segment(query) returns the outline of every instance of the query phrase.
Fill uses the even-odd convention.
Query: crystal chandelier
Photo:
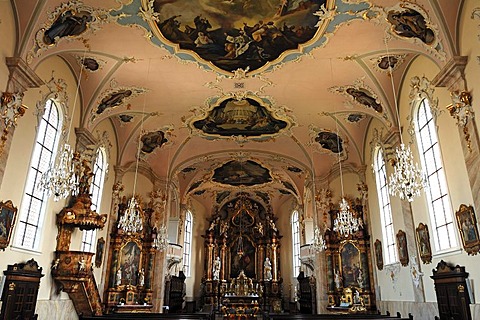
[[[159,230],[154,239],[152,247],[157,250],[161,251],[165,251],[168,247],[169,243],[168,240],[168,236],[167,229],[165,225],[162,225]]]
[[[400,146],[396,148],[396,158],[394,162],[394,171],[390,176],[388,184],[389,192],[392,196],[398,196],[403,200],[413,201],[415,197],[419,196],[421,189],[426,188],[426,180],[424,175],[418,164],[414,164],[413,157],[409,146],[405,146],[401,132],[400,133]],[[399,130],[401,127],[395,87],[393,79],[393,72],[392,65],[389,60],[389,74],[392,88],[398,126]],[[390,60],[390,55],[388,49],[387,37],[385,40],[387,55],[387,59]]]
[[[324,251],[327,247],[326,246],[326,242],[322,234],[321,233],[320,228],[317,226],[316,226],[314,231],[314,235],[311,247],[316,253]]]
[[[139,232],[143,230],[143,222],[138,204],[137,200],[132,196],[128,203],[128,207],[120,218],[118,222],[118,228],[122,230],[126,233],[135,233]]]
[[[417,164],[414,164],[413,157],[409,146],[406,146],[402,143],[396,150],[396,160],[394,164],[394,171],[391,175],[389,181],[389,190],[391,195],[398,196],[403,200],[413,201],[415,197],[420,195],[420,190],[426,186],[426,181],[425,177]]]
[[[58,160],[57,164],[51,165],[41,176],[38,188],[46,192],[47,196],[54,195],[54,201],[57,201],[62,198],[66,198],[75,191],[78,185],[78,181],[76,173],[76,166],[79,161],[79,153],[73,153],[69,144],[65,144],[62,152]]]
[[[347,237],[347,236],[356,232],[363,227],[362,219],[354,217],[353,213],[350,211],[350,207],[345,199],[346,198],[342,198],[340,205],[340,210],[334,222],[333,230]]]

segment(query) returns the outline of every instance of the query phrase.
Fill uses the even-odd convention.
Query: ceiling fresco
[[[274,118],[270,112],[257,101],[249,98],[238,100],[230,98],[221,102],[219,106],[213,108],[205,118],[197,121],[193,122],[193,127],[208,135],[229,136],[235,136],[239,135],[248,137],[253,136],[271,135],[278,133],[287,127],[287,122]]]
[[[267,183],[273,181],[269,170],[256,162],[251,160],[241,161],[231,160],[220,167],[214,170],[212,180],[219,183],[226,184],[234,186],[238,186],[242,185],[246,186],[250,186]]]
[[[319,29],[319,18],[315,14],[321,7],[326,5],[327,0],[294,0],[290,1],[278,0],[259,1],[211,0],[155,0],[152,5],[157,16],[156,31],[160,37],[184,50],[192,51],[200,58],[211,63],[219,69],[231,72],[239,68],[255,70],[280,57],[282,53],[288,50],[298,50],[300,45],[304,44],[316,37]]]

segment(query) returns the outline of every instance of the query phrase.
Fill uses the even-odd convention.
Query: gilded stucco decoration
[[[27,57],[27,62],[31,62],[33,58],[39,57],[41,53],[51,47],[57,46],[64,41],[70,41],[81,40],[88,48],[88,42],[87,37],[100,29],[102,25],[116,20],[116,17],[111,16],[108,10],[95,8],[86,5],[81,1],[74,0],[62,4],[52,11],[47,13],[47,20],[41,29],[37,31],[35,38],[35,44],[31,51]]]
[[[438,109],[438,98],[434,94],[435,88],[429,79],[424,76],[421,77],[415,76],[410,79],[410,87],[411,89],[409,94],[410,106],[411,111],[417,110],[417,106],[424,100],[428,101],[428,105],[431,113],[436,122],[439,115],[440,115],[445,111]],[[408,133],[413,141],[416,138],[415,130],[416,122],[413,115],[409,115],[407,119],[409,122]]]
[[[71,120],[69,108],[69,104],[70,105],[67,93],[67,84],[64,79],[60,78],[56,79],[53,73],[51,79],[47,82],[45,84],[48,90],[46,93],[40,92],[42,98],[36,103],[36,107],[35,114],[37,118],[37,128],[40,123],[42,118],[44,114],[46,105],[50,99],[55,102],[58,107],[61,108],[63,118],[61,122],[62,124],[61,133],[63,140],[67,137],[69,125]]]

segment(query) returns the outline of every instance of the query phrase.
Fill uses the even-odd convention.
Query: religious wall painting
[[[100,66],[98,62],[94,58],[86,57],[81,59],[81,63],[83,67],[87,70],[91,72],[97,71],[98,70]]]
[[[302,173],[302,169],[299,168],[295,166],[288,166],[287,169],[288,171],[296,173]]]
[[[134,241],[128,241],[121,249],[120,264],[119,268],[121,271],[121,285],[137,285],[137,281],[138,273],[140,270],[140,266],[141,250],[138,244]]]
[[[185,174],[188,173],[195,171],[197,169],[194,167],[188,167],[184,168],[180,171]]]
[[[118,116],[120,121],[123,123],[128,123],[132,122],[132,121],[134,117],[130,115],[126,114],[122,114]]]
[[[270,201],[270,197],[268,193],[260,191],[255,191],[255,195],[256,195],[266,203],[269,203]]]
[[[15,223],[17,212],[17,208],[13,206],[12,200],[8,200],[4,202],[0,202],[0,250],[4,250],[8,247],[13,231]]]
[[[470,255],[476,255],[480,250],[480,240],[476,217],[473,206],[468,206],[464,204],[461,204],[459,210],[455,214],[457,222],[458,229],[461,236],[463,248]]]
[[[121,105],[124,101],[124,100],[132,95],[133,91],[129,89],[122,89],[106,94],[102,99],[96,110],[96,114],[102,114],[106,109],[115,107]]]
[[[370,108],[374,110],[379,113],[383,113],[383,109],[381,105],[373,95],[367,90],[363,88],[359,88],[351,87],[346,89],[346,93],[349,94],[354,101],[364,106],[365,107]]]
[[[248,98],[238,100],[230,98],[223,101],[209,112],[205,118],[193,122],[192,124],[195,129],[201,130],[204,134],[216,136],[222,136],[226,137],[235,136],[257,137],[265,135],[270,135],[277,134],[288,126],[288,122],[275,118],[269,110],[256,100]]]
[[[397,233],[396,238],[397,242],[396,243],[398,251],[399,260],[402,266],[407,266],[409,262],[409,258],[407,244],[406,234],[403,230],[399,230]]]
[[[256,278],[256,271],[255,267],[256,263],[256,249],[254,245],[251,240],[247,236],[240,234],[235,240],[232,245],[230,249],[230,259],[231,263],[230,270],[230,278],[238,277],[238,276],[243,269],[246,276],[250,278]],[[242,250],[241,255],[239,251],[238,245],[241,240],[242,246]]]
[[[394,34],[400,37],[418,39],[427,45],[433,45],[436,41],[435,33],[429,26],[424,16],[419,12],[411,8],[404,8],[401,10],[392,10],[387,13],[387,20],[392,25],[391,30]]]
[[[190,188],[188,189],[188,193],[194,190],[199,187],[202,183],[202,181],[200,180],[197,181],[191,184]]]
[[[242,161],[232,160],[215,169],[212,179],[216,182],[236,186],[249,186],[267,183],[273,181],[269,170],[253,160]]]
[[[240,1],[206,0],[193,1],[187,0],[176,0],[168,1],[155,0],[152,7],[159,20],[153,26],[154,32],[163,42],[167,42],[176,49],[191,51],[196,58],[205,61],[222,70],[232,72],[240,68],[254,70],[258,69],[270,62],[275,62],[286,51],[301,51],[301,46],[319,37],[317,30],[324,30],[324,24],[328,23],[327,18],[320,22],[318,13],[322,7],[332,8],[335,4],[332,0],[286,1],[281,0],[265,1]]]
[[[320,143],[321,147],[330,151],[337,154],[340,153],[344,150],[343,145],[343,139],[336,134],[336,133],[328,131],[319,131],[315,138],[315,142]]]
[[[157,131],[149,132],[142,135],[141,138],[142,145],[141,150],[144,153],[148,153],[146,154],[152,153],[155,149],[160,147],[168,141],[165,137],[165,133],[163,131],[159,130]]]
[[[363,283],[363,275],[364,273],[361,267],[360,251],[353,242],[347,241],[340,249],[341,269],[341,273],[343,281],[343,287],[360,287],[360,283]]]
[[[53,23],[49,28],[45,30],[43,37],[43,42],[47,45],[52,45],[56,43],[60,38],[69,37],[79,36],[87,30],[89,24],[92,20],[92,16],[90,12],[84,11],[67,10],[59,14],[59,15]]]
[[[349,113],[345,119],[345,120],[350,123],[357,123],[365,119],[365,115],[360,113],[351,113],[350,115]]]
[[[428,228],[428,226],[422,223],[420,223],[418,227],[416,229],[416,237],[421,260],[425,264],[431,263],[432,259],[432,252],[430,242],[430,238]]]
[[[230,195],[230,191],[221,191],[223,192],[218,192],[216,195],[216,203],[219,204],[224,200]]]
[[[383,250],[381,241],[378,239],[377,238],[374,244],[374,248],[376,260],[376,264],[378,269],[381,270],[383,270],[384,265],[383,258]]]
[[[103,256],[105,248],[105,241],[103,237],[102,237],[97,240],[97,242],[95,254],[95,267],[100,268],[103,260]]]
[[[297,195],[296,189],[295,188],[290,182],[286,181],[281,181],[285,188],[286,188],[291,191],[294,195]]]

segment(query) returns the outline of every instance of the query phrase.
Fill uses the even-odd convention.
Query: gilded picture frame
[[[421,259],[424,264],[428,264],[432,262],[432,252],[430,242],[430,238],[428,228],[428,226],[422,223],[419,223],[418,227],[416,229],[416,238],[419,252],[420,256]]]
[[[17,208],[13,204],[11,200],[8,200],[4,202],[0,202],[0,250],[4,250],[8,247],[13,231],[15,223],[17,212]]]
[[[378,239],[375,240],[374,246],[376,261],[377,268],[380,270],[383,270],[384,265],[383,256],[382,242]]]
[[[480,240],[476,217],[473,206],[468,206],[464,204],[461,204],[459,210],[455,212],[457,223],[458,228],[462,239],[462,243],[465,251],[470,255],[475,255],[479,252],[480,248]]]
[[[399,260],[402,266],[407,266],[409,262],[409,257],[408,253],[407,244],[406,234],[403,230],[399,230],[397,233],[396,237],[397,241],[397,245]]]

